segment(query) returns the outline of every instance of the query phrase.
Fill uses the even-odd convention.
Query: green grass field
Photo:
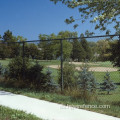
[[[118,71],[114,71],[116,72],[110,72],[110,74],[111,80],[115,82],[116,83],[120,83],[120,72]],[[98,82],[102,82],[104,79],[105,73],[107,72],[94,72],[95,77]]]
[[[91,62],[89,63],[88,61],[89,66],[92,67],[113,67],[112,63],[109,61],[105,61],[107,62],[96,62],[98,63]],[[39,64],[44,65],[42,66],[55,65],[60,65],[60,61],[58,60],[37,60],[39,62]],[[0,58],[0,63],[3,65],[7,66],[10,61],[10,59],[1,60]],[[30,59],[31,63],[34,63],[36,60],[31,60]],[[78,66],[80,65],[75,65]]]
[[[37,118],[36,116],[29,114],[24,113],[26,112],[11,109],[7,107],[1,106],[0,107],[0,120],[43,120],[39,118]]]
[[[112,63],[108,61],[104,62],[97,62],[95,63],[93,62],[94,65],[91,66],[102,67],[113,67]]]
[[[11,59],[7,59],[3,60],[0,60],[0,63],[5,66],[7,66],[9,64],[10,60]]]

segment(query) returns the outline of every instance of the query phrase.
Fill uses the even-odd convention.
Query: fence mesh
[[[88,71],[92,71],[92,73],[94,77],[99,84],[97,88],[97,95],[98,93],[100,99],[102,99],[106,101],[111,101],[114,99],[117,99],[114,101],[119,101],[119,97],[116,95],[118,95],[120,88],[120,78],[119,69],[118,67],[114,67],[111,61],[112,60],[111,56],[112,52],[110,51],[118,51],[118,49],[117,48],[111,49],[111,45],[115,44],[116,42],[120,40],[120,39],[119,35],[114,35],[112,36],[97,36],[91,37],[69,38],[62,38],[58,39],[42,40],[33,41],[15,42],[7,42],[1,41],[0,46],[0,62],[3,67],[7,67],[9,63],[11,63],[12,59],[19,57],[15,60],[20,60],[21,58],[22,62],[22,70],[23,74],[22,75],[23,79],[28,79],[27,75],[29,74],[25,72],[26,66],[26,60],[27,58],[30,62],[30,66],[37,64],[44,66],[43,73],[47,73],[47,71],[49,71],[51,75],[51,79],[54,80],[55,84],[58,84],[60,90],[64,91],[65,88],[70,89],[70,93],[72,91],[71,86],[73,87],[75,82],[75,84],[80,84],[80,87],[86,83],[84,81],[83,84],[78,82],[81,79],[85,77],[89,77],[88,79],[92,76],[85,76],[80,73],[80,71],[84,70],[85,65],[86,63],[88,67]],[[112,81],[110,85],[107,86],[107,79],[108,80],[108,82]],[[111,94],[113,95],[109,96],[103,95],[107,93]],[[117,89],[115,89],[113,83],[117,86]],[[87,83],[85,84],[89,86],[92,83]],[[36,77],[42,77],[42,73],[40,76],[37,75]],[[100,83],[102,87],[100,91]],[[70,64],[75,65],[73,66],[69,66]],[[20,66],[21,62],[17,64]],[[64,67],[67,65],[68,69]],[[0,72],[2,71],[0,67]],[[34,68],[36,70],[35,71],[39,70]],[[114,96],[117,96],[117,97],[114,98]],[[74,79],[74,75],[75,73],[75,77]],[[92,88],[89,89],[92,90]],[[76,70],[74,71],[71,70]],[[35,77],[34,75],[32,76]],[[38,80],[40,79],[35,79]],[[38,83],[41,84],[43,83]],[[85,88],[88,89],[90,88]],[[116,90],[114,91],[111,90]]]

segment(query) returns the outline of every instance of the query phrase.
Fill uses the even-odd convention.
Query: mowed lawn
[[[0,62],[3,66],[7,66],[9,64],[10,60],[10,59],[1,60],[0,58]]]
[[[109,61],[105,61],[107,62],[88,62],[89,67],[111,67],[112,69],[113,66],[111,62]],[[37,60],[39,63],[40,64],[44,66],[55,65],[60,65],[60,63],[61,65],[60,60]],[[9,65],[8,64],[11,60],[12,59],[8,59],[2,60],[0,58],[0,62],[1,64],[7,66],[5,65]],[[37,61],[35,60],[29,59],[31,60],[29,61],[33,64]],[[78,64],[76,62],[76,66],[79,66],[82,64],[79,65],[79,61]],[[81,61],[80,63],[82,63]]]
[[[36,116],[29,114],[24,113],[26,112],[16,110],[6,107],[0,105],[0,120],[43,120],[39,118],[37,118]]]

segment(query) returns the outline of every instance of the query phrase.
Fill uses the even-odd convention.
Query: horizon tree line
[[[63,40],[63,59],[66,60],[78,61],[78,62],[87,60],[88,61],[106,61],[111,60],[112,62],[111,56],[113,55],[112,52],[116,53],[115,52],[115,49],[114,52],[111,48],[114,46],[113,44],[117,45],[115,44],[118,42],[114,42],[118,40],[110,41],[109,41],[105,39],[101,39],[95,42],[94,42],[95,39],[92,40],[94,41],[88,41],[89,40],[84,38],[85,35],[83,34],[80,35],[80,39],[77,39],[78,37],[78,33],[76,32],[65,31],[61,31],[56,35],[53,33],[49,35],[43,34],[39,34],[39,37],[38,35],[40,42],[38,43],[33,43],[35,42],[29,43],[25,42],[24,51],[24,56],[32,59],[47,60],[54,60],[58,59],[59,60],[61,55],[60,50],[60,41],[52,40],[54,41],[44,41],[50,39],[73,38],[71,37],[76,38],[76,39],[67,40]],[[11,58],[22,55],[22,44],[18,43],[9,43],[12,42],[22,42],[28,40],[22,36],[14,36],[10,30],[7,30],[2,37],[0,34],[0,43],[0,59]]]

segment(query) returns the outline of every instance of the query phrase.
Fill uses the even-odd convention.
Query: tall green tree
[[[66,60],[70,59],[70,57],[72,50],[72,44],[69,42],[65,40],[63,42],[63,56],[64,60]]]
[[[0,57],[1,59],[5,59],[8,55],[7,52],[8,54],[8,50],[6,45],[2,43],[0,45]]]
[[[57,35],[53,34],[50,35],[40,34],[39,37],[41,41],[39,44],[39,49],[40,47],[43,54],[43,59],[49,59],[47,60],[55,59],[59,59],[61,55],[61,53],[60,46],[61,48],[60,41],[58,40],[53,40],[56,39],[62,39],[60,38],[64,39],[65,38],[77,36],[77,33],[76,32],[64,31],[60,31]],[[70,41],[68,40],[63,40],[63,56],[64,60],[69,59],[72,51],[72,45]],[[44,40],[49,40],[47,39],[53,39],[50,41],[46,41]]]
[[[41,40],[39,44],[39,48],[41,49],[41,53],[43,54],[40,54],[44,56],[42,58],[45,60],[51,60],[53,58],[53,54],[51,50],[52,41],[46,41],[49,39],[49,35],[44,34],[40,34],[39,37],[40,41]]]
[[[57,38],[62,38],[63,40],[63,56],[64,60],[70,59],[71,54],[72,50],[73,47],[71,42],[70,41],[65,39],[66,38],[73,37],[77,36],[77,33],[75,32],[66,31],[63,31],[59,32],[57,36],[59,37]],[[59,52],[58,50],[58,55],[61,56],[60,47],[60,43],[59,46],[59,50],[58,48]]]
[[[33,43],[29,43],[31,44],[26,44],[25,47],[25,56],[30,58],[31,56],[32,59],[36,59],[39,58],[39,51],[38,46]]]
[[[98,60],[99,55],[97,47],[97,43],[92,41],[89,41],[88,43],[92,53],[91,54],[91,58],[93,62],[94,60],[94,62]]]
[[[78,33],[76,32],[64,31],[60,31],[58,34],[59,37],[63,38],[67,38],[78,37]]]
[[[50,51],[52,58],[52,59],[56,59],[57,57],[58,49],[60,42],[53,39],[57,39],[57,35],[56,35],[53,33],[49,35],[49,39],[52,39],[51,43],[49,47],[50,47]]]
[[[16,43],[12,43],[15,42],[17,42],[17,38],[14,36],[13,36],[11,31],[10,30],[6,30],[8,31],[4,32],[3,38],[3,42],[7,43],[7,46],[6,44],[8,51],[8,57],[12,58],[16,56],[18,56],[20,51],[19,50],[20,44]]]
[[[2,36],[0,34],[0,59],[5,59],[7,55],[7,48],[5,44],[3,44]]]
[[[22,36],[18,36],[16,37],[18,42],[23,42],[27,40],[27,38],[25,38]]]
[[[15,38],[10,30],[6,30],[8,31],[4,32],[3,39],[4,42],[17,42],[17,39]]]
[[[113,64],[114,66],[119,67],[120,67],[120,40],[116,40],[110,43],[110,48],[109,50],[110,54],[110,60]]]
[[[92,53],[88,43],[86,39],[85,39],[83,34],[80,35],[81,39],[80,37],[80,42],[85,52],[84,54],[84,58],[88,60],[90,60],[92,56]]]
[[[75,39],[75,41],[74,39],[72,44],[73,46],[72,55],[71,56],[73,60],[82,61],[84,58],[85,60],[85,52],[81,44],[78,40],[79,39]]]
[[[108,50],[110,47],[109,41],[105,40],[99,40],[99,42],[98,40],[96,44],[97,46],[96,47],[98,48],[96,48],[99,54],[99,60],[105,61],[109,60],[110,54],[109,55]]]

